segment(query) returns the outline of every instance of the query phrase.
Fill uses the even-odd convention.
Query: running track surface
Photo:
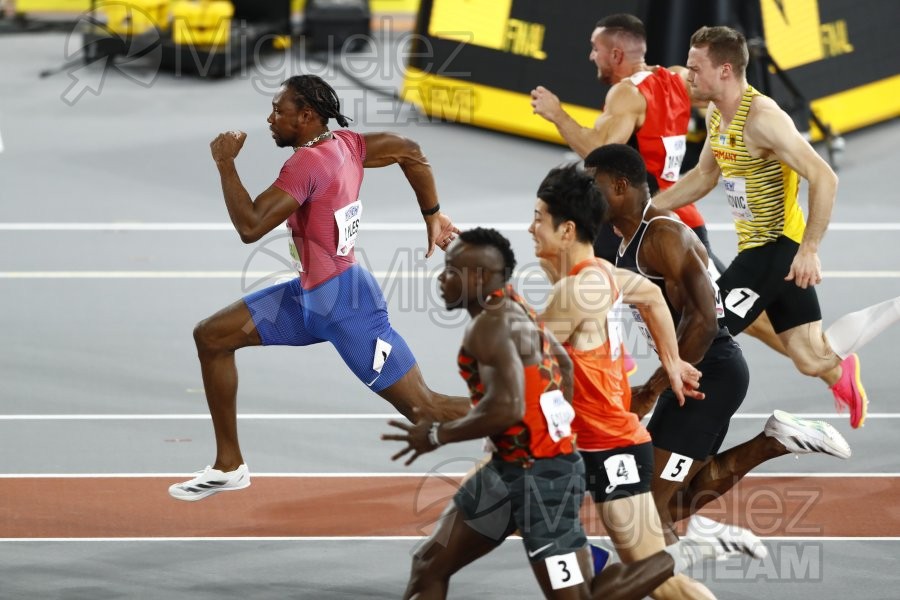
[[[67,106],[59,98],[72,80],[64,74],[39,80],[39,70],[64,62],[65,35],[0,36],[0,73],[0,121],[5,149],[0,156],[0,220],[11,227],[0,232],[0,294],[12,308],[0,312],[0,413],[195,413],[204,407],[190,329],[196,321],[241,295],[240,270],[275,272],[253,260],[269,240],[247,249],[229,229],[207,143],[218,131],[241,128],[250,134],[237,164],[246,187],[258,192],[270,185],[285,154],[272,146],[265,119],[271,98],[253,77],[208,83],[162,76],[148,89],[110,73],[100,94]],[[185,476],[86,477],[69,473],[170,473],[199,467],[214,451],[208,421],[162,427],[129,423],[58,424],[27,420],[3,425],[0,453],[9,474],[0,480],[0,599],[215,598],[397,598],[404,589],[413,542],[429,531],[458,480],[432,477],[267,477],[255,474],[251,488],[188,504],[170,499],[165,488]],[[864,378],[875,410],[888,416],[854,433],[843,418],[826,417],[847,436],[855,455],[848,461],[805,459],[803,477],[773,477],[790,459],[773,460],[705,515],[750,526],[775,547],[822,552],[806,564],[816,572],[779,571],[772,585],[744,572],[704,581],[722,598],[825,598],[897,599],[896,561],[900,553],[895,420],[897,331],[874,341],[863,353]],[[434,166],[443,205],[459,223],[520,223],[528,220],[541,173],[565,160],[562,149],[468,128],[427,122],[409,111],[398,111],[402,122],[385,122],[384,98],[355,94],[356,85],[334,78],[361,131],[398,130],[419,142]],[[897,237],[900,212],[894,181],[900,121],[848,136],[833,224],[820,252],[825,273],[841,273],[819,287],[826,323],[868,301],[899,295]],[[370,394],[361,394],[331,352],[319,350],[241,354],[241,413],[324,413],[384,410]],[[262,472],[388,470],[390,449],[349,421],[293,424],[240,422],[247,460]],[[363,189],[370,221],[361,244],[374,270],[388,269],[398,248],[420,248],[423,238],[415,205],[397,169],[369,171]],[[743,342],[752,370],[747,410],[765,415],[774,408],[818,414],[831,402],[821,383],[800,377],[788,363],[750,341]],[[537,593],[520,546],[507,544],[455,577],[450,597],[531,598]],[[452,365],[460,331],[423,322],[422,311],[397,309],[398,298],[390,298],[392,318],[416,351],[428,380],[441,390],[462,386]],[[735,246],[726,205],[720,198],[699,205],[711,226],[711,242],[724,261]],[[509,234],[522,265],[531,257],[531,243],[521,227]],[[186,230],[119,231],[119,224],[189,224]],[[725,446],[758,432],[757,424],[734,422]],[[583,516],[592,535],[602,533],[588,505]],[[306,376],[301,394],[291,393],[299,370]],[[283,257],[284,239],[273,239],[271,248]],[[824,470],[844,470],[841,477],[814,476]],[[192,228],[196,223],[217,223],[211,232]],[[75,223],[70,230],[53,230],[53,223]]]
[[[180,479],[153,477],[52,477],[6,478],[0,482],[5,500],[0,507],[0,538],[231,537],[321,537],[426,536],[458,486],[458,477],[264,477],[256,476],[248,489],[221,493],[196,502],[175,501],[168,496],[166,487]],[[900,497],[900,477],[748,477],[723,498],[704,508],[700,514],[748,527],[762,536],[837,537],[900,537],[900,519],[883,517],[896,514],[896,498]],[[587,500],[581,514],[590,536],[606,535]],[[864,511],[860,509],[859,490],[866,490]]]

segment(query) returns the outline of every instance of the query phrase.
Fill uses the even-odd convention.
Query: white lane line
[[[28,421],[79,420],[210,420],[209,413],[178,413],[176,414],[0,414],[0,421]],[[402,417],[397,413],[249,413],[236,415],[239,420],[365,420],[370,419],[381,420],[398,419]],[[808,419],[847,419],[847,414],[829,413],[790,413],[795,416]],[[750,420],[770,418],[771,413],[740,413],[733,416],[732,419]],[[866,419],[900,419],[900,413],[869,413]]]
[[[60,271],[0,271],[0,279],[248,279],[259,280],[266,279],[277,280],[294,276],[290,271],[155,271],[148,270],[134,271]],[[442,270],[439,266],[426,269],[379,271],[370,271],[376,279],[389,280],[407,279],[424,280],[436,279]],[[900,271],[881,270],[879,271],[822,271],[822,277],[826,279],[900,279]],[[526,278],[535,273],[542,273],[535,267],[516,270],[515,277]]]
[[[123,279],[276,279],[289,274],[285,272],[247,271],[222,270],[218,271],[153,271],[149,270],[105,271],[84,270],[86,271],[0,271],[0,279]],[[900,270],[873,270],[855,271],[823,271],[823,278],[844,279],[900,279]],[[435,279],[440,272],[439,268],[414,271],[370,271],[378,279],[411,279],[420,280]],[[527,272],[537,272],[536,270],[518,271],[518,276],[522,276]]]
[[[181,231],[191,232],[220,231],[234,232],[234,226],[227,222],[120,222],[45,223],[33,222],[22,222],[20,223],[0,223],[0,231],[21,231],[26,232],[49,231]],[[424,230],[424,223],[420,222],[398,222],[364,223],[365,231],[391,232],[420,231]],[[503,222],[491,223],[462,223],[455,223],[461,230],[480,226],[489,227],[503,231],[526,231],[530,223]]]
[[[0,271],[0,279],[251,279],[255,280],[264,279],[277,279],[291,275],[286,272],[258,271],[235,271],[231,270],[215,271],[148,271]],[[431,271],[371,271],[377,279],[435,279],[440,271],[436,269]]]
[[[23,231],[27,232],[42,231],[188,231],[192,232],[209,231],[234,231],[233,225],[228,222],[8,222],[0,224],[0,231]],[[900,223],[892,222],[864,222],[848,223],[834,222],[829,225],[829,231],[871,232],[876,231],[900,231]],[[398,231],[421,231],[423,227],[422,222],[368,222],[363,225],[363,231],[400,232]],[[467,229],[479,226],[493,228],[502,231],[526,232],[530,222],[511,222],[477,223],[460,222],[455,224],[461,229]],[[729,222],[706,223],[707,229],[711,231],[733,231],[734,225]]]
[[[442,477],[463,477],[466,473],[461,472],[402,472],[354,473],[328,472],[324,473],[308,472],[293,473],[285,472],[280,472],[263,473],[253,472],[251,477],[258,478],[392,478],[396,477],[409,478]],[[32,473],[21,474],[7,473],[1,473],[0,479],[57,478],[69,478],[73,479],[88,478],[169,478],[195,475],[195,473],[54,473],[50,474]]]
[[[207,413],[187,413],[183,414],[24,414],[16,415],[10,414],[0,415],[0,421],[13,420],[209,420],[211,416]],[[397,413],[272,413],[262,413],[258,414],[238,414],[238,419],[247,420],[337,420],[376,419],[381,420],[403,418]]]
[[[0,538],[0,543],[67,542],[385,542],[400,541],[407,542],[425,540],[426,536],[319,536],[251,537],[109,537],[83,538]],[[879,537],[863,536],[859,537],[835,536],[758,536],[767,541],[776,542],[889,542],[900,542],[900,537]],[[609,536],[588,536],[588,540],[609,540]],[[520,540],[521,536],[508,536],[505,541]]]
[[[443,477],[460,478],[467,474],[462,472],[296,472],[253,472],[251,477],[258,478],[411,478]],[[0,473],[0,479],[75,479],[156,478],[176,478],[194,475],[196,473]],[[750,473],[745,477],[754,478],[853,478],[857,477],[872,478],[900,478],[900,473],[867,472],[812,472],[806,473],[784,472]]]

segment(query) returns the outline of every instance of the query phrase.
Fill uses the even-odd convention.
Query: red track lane
[[[166,489],[175,479],[86,477],[82,478],[0,478],[0,538],[210,537],[377,536],[417,536],[427,534],[456,489],[458,479],[393,477],[256,477],[250,489],[216,494],[202,501],[190,503],[170,499]],[[747,478],[730,493],[702,511],[709,517],[750,527],[761,536],[788,536],[889,537],[900,536],[900,510],[894,501],[900,494],[900,478],[858,476],[842,478]],[[581,513],[590,535],[604,534],[589,501]]]

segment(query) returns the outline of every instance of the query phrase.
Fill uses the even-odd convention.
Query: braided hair
[[[501,255],[504,261],[503,278],[504,282],[509,281],[516,265],[516,260],[508,239],[506,238],[495,229],[489,228],[476,227],[462,232],[458,237],[463,242],[470,245],[483,247],[488,246],[495,248]]]
[[[340,113],[340,101],[334,89],[320,77],[315,75],[297,75],[291,77],[281,84],[293,93],[293,100],[298,109],[302,109],[308,107],[315,111],[320,117],[323,125],[327,125],[329,119],[334,118],[341,127],[348,127],[348,117]]]

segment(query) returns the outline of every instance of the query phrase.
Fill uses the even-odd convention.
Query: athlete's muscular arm
[[[524,394],[524,368],[518,347],[536,347],[534,341],[520,339],[525,335],[538,335],[535,327],[519,328],[510,324],[503,314],[482,313],[473,322],[462,345],[478,363],[479,373],[486,392],[481,401],[464,416],[441,424],[438,431],[439,443],[443,444],[485,437],[501,433],[524,418],[525,407]],[[404,464],[409,465],[418,457],[435,449],[428,436],[432,423],[423,419],[412,425],[399,421],[389,421],[390,425],[405,430],[405,434],[382,434],[382,440],[405,441],[409,446],[392,456],[393,461],[411,452],[411,456]]]
[[[366,146],[366,157],[363,166],[367,168],[383,167],[394,164],[399,165],[415,194],[420,209],[426,211],[438,205],[438,197],[432,168],[416,141],[388,132],[364,134]],[[439,211],[433,215],[424,216],[429,243],[425,257],[430,257],[437,244],[444,250],[459,232],[448,216]]]
[[[583,158],[597,147],[612,143],[627,143],[632,134],[642,123],[646,107],[646,101],[638,89],[629,82],[622,82],[613,86],[607,95],[604,111],[591,128],[583,127],[572,118],[562,107],[558,97],[541,85],[531,91],[531,103],[535,113],[553,123],[570,148]]]
[[[745,142],[752,155],[767,158],[776,158],[788,166],[809,182],[808,202],[809,206],[806,230],[786,280],[792,280],[801,288],[821,283],[821,267],[818,256],[819,245],[828,227],[836,197],[838,178],[827,163],[800,134],[790,117],[769,98],[755,97],[745,127],[744,136]]]
[[[241,149],[246,138],[246,133],[233,131],[220,134],[210,143],[211,153],[219,171],[225,204],[232,222],[243,243],[253,243],[284,222],[298,207],[297,201],[284,191],[271,186],[253,201],[240,179],[234,161]]]
[[[653,400],[667,387],[671,387],[681,405],[685,396],[703,399],[703,394],[697,390],[701,373],[689,363],[681,359],[679,353],[677,335],[672,318],[662,293],[658,287],[646,278],[630,271],[622,269],[616,269],[615,275],[618,287],[621,291],[623,302],[634,305],[639,311],[651,334],[663,367],[655,373],[644,387],[649,398]]]
[[[665,279],[668,295],[682,315],[677,330],[679,356],[695,365],[703,358],[718,330],[716,307],[716,294],[706,268],[708,258],[702,245],[685,226],[672,221],[656,220],[650,225],[642,243],[639,258],[640,264],[653,273],[661,275]],[[658,387],[664,381],[661,376],[656,375],[650,380],[654,380],[654,391],[662,392]]]
[[[682,177],[672,186],[654,196],[652,200],[653,205],[664,210],[673,210],[685,206],[702,198],[716,187],[720,174],[720,170],[711,149],[708,135],[701,150],[698,164]],[[709,116],[707,116],[707,128],[709,128]]]

